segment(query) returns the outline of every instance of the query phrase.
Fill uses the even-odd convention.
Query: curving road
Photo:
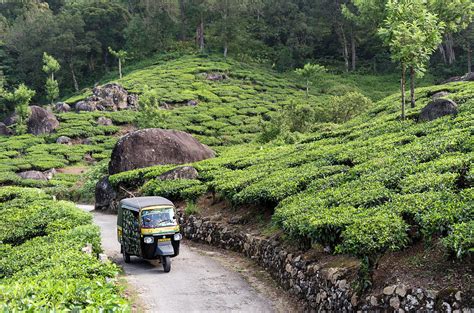
[[[123,267],[128,284],[138,296],[142,308],[149,312],[269,312],[280,311],[273,303],[260,293],[255,290],[240,274],[225,267],[219,262],[213,258],[199,253],[197,249],[182,243],[179,256],[172,259],[172,269],[170,273],[164,273],[160,264],[154,261],[150,262],[133,257],[131,263],[127,265],[123,262],[116,236],[116,216],[93,211],[93,206],[87,205],[77,205],[87,211],[92,211],[95,223],[100,226],[102,237],[102,245],[106,254]]]

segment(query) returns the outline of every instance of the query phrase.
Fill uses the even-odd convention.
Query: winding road
[[[159,262],[151,261],[146,261],[133,257],[131,263],[127,265],[123,262],[116,236],[116,216],[93,211],[93,206],[87,205],[77,205],[82,209],[89,211],[93,214],[95,223],[100,227],[102,236],[102,245],[105,252],[115,262],[123,267],[126,279],[129,286],[139,298],[140,305],[146,312],[269,312],[282,311],[275,307],[275,303],[259,292],[239,273],[230,269],[214,258],[199,252],[199,249],[182,242],[179,256],[172,259],[172,269],[170,273],[164,273]]]

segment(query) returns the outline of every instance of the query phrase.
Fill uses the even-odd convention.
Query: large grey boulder
[[[102,111],[114,111],[135,108],[138,104],[138,95],[130,94],[122,86],[116,83],[109,83],[102,86],[97,86],[92,90],[93,94],[82,101],[76,102],[75,107],[76,111],[93,111],[97,110]]]
[[[0,122],[0,136],[8,136],[12,134],[10,129],[3,123]]]
[[[154,128],[135,131],[124,136],[118,141],[113,150],[109,167],[109,174],[115,174],[121,172],[155,165],[174,164],[181,164],[190,163],[210,158],[215,156],[214,152],[208,147],[202,144],[189,134],[181,131]]]
[[[198,172],[194,167],[190,166],[181,166],[174,169],[164,173],[159,176],[158,178],[162,180],[167,180],[186,179],[197,179],[198,177]]]
[[[48,134],[54,131],[59,125],[59,123],[55,116],[50,112],[38,106],[30,106],[31,113],[27,121],[27,128],[29,133],[36,135],[44,134]]]
[[[18,177],[19,176],[24,179],[43,180],[48,180],[48,177],[43,172],[37,171],[33,171],[26,171],[18,173]]]
[[[471,72],[466,74],[463,76],[463,81],[474,81],[474,72]]]
[[[430,121],[441,117],[447,115],[453,115],[457,114],[458,110],[457,105],[453,100],[447,99],[438,98],[431,102],[421,110],[419,118],[422,121]]]
[[[87,101],[80,101],[76,103],[74,107],[77,112],[83,111],[87,112],[94,111],[97,109],[95,104],[93,104]]]
[[[59,113],[63,113],[71,111],[71,108],[67,103],[63,102],[57,102],[55,105],[55,110]]]
[[[116,198],[117,194],[114,189],[109,180],[108,177],[104,177],[98,181],[96,185],[95,192],[95,210],[106,210],[111,209],[111,205]]]
[[[57,138],[56,143],[61,144],[71,144],[72,142],[71,138],[66,136],[61,136]]]
[[[3,122],[6,126],[11,126],[17,122],[19,118],[19,116],[14,112],[4,119]]]
[[[97,123],[98,125],[107,126],[111,126],[113,123],[111,119],[110,119],[102,116],[98,118]]]

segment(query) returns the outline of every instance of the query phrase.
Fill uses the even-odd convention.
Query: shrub
[[[452,230],[448,236],[443,239],[443,243],[448,250],[454,255],[458,258],[466,257],[474,253],[474,221],[471,221],[455,224],[452,226]]]
[[[360,256],[368,256],[383,252],[387,250],[394,251],[404,248],[408,242],[408,234],[407,236],[408,225],[398,216],[392,213],[378,212],[366,217],[355,219],[342,233],[342,243],[335,248],[338,253],[348,253]]]

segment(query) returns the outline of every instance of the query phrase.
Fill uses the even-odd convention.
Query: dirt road
[[[205,254],[199,253],[199,249],[191,247],[185,243],[181,245],[180,255],[172,260],[172,269],[170,273],[164,273],[159,262],[149,262],[133,257],[131,264],[125,264],[122,259],[116,236],[116,216],[93,211],[95,223],[101,228],[103,248],[106,254],[123,267],[129,286],[135,290],[144,309],[150,312],[273,312],[282,310],[274,306],[275,302],[258,292],[244,279],[242,275],[222,265],[218,260]],[[79,205],[83,210],[92,211],[93,206]]]

